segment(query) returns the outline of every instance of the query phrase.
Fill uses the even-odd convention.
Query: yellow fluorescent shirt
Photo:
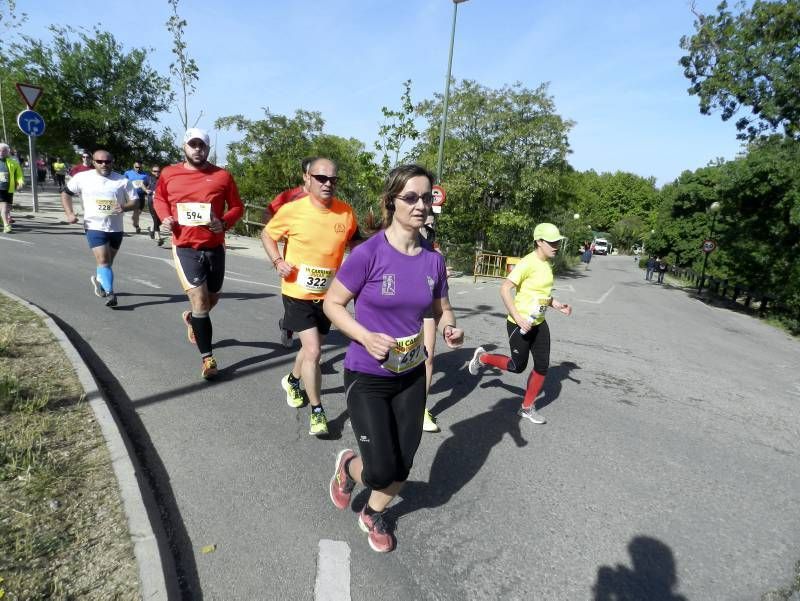
[[[534,251],[521,259],[507,278],[514,283],[517,289],[514,299],[514,305],[521,314],[534,318],[534,325],[541,323],[545,320],[545,312],[541,307],[550,297],[554,280],[552,269],[550,263],[537,257]],[[513,317],[508,315],[508,320],[514,323]]]

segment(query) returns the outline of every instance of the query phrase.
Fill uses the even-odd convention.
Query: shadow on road
[[[667,545],[655,538],[644,536],[636,536],[628,545],[632,568],[619,564],[615,566],[601,566],[598,570],[596,583],[594,587],[594,601],[687,601],[686,597],[673,591],[678,587],[678,581],[673,553]]]
[[[199,580],[192,546],[171,487],[169,475],[154,447],[147,431],[123,387],[103,361],[86,341],[69,325],[52,313],[48,313],[70,340],[90,369],[120,428],[124,433],[129,455],[138,463],[135,470],[150,522],[153,527],[163,561],[169,599],[202,600],[203,595]]]
[[[516,398],[498,400],[490,409],[450,426],[452,435],[441,444],[432,463],[428,482],[408,481],[399,495],[403,499],[389,509],[387,516],[392,522],[421,508],[433,508],[442,506],[467,485],[481,469],[493,448],[508,434],[520,448],[528,445],[520,430],[520,418],[515,414],[519,402]],[[356,501],[367,501],[360,494]]]

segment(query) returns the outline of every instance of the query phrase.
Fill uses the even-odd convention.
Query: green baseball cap
[[[538,240],[542,239],[549,242],[555,242],[564,239],[555,225],[551,223],[539,223],[534,230],[534,239]]]

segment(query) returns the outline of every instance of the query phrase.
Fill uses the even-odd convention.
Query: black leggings
[[[395,377],[383,377],[345,369],[344,378],[347,406],[353,430],[363,462],[362,481],[372,489],[381,490],[396,482],[403,482],[408,478],[422,435],[423,415],[426,401],[425,366],[420,365],[407,374]]]
[[[159,218],[154,206],[153,198],[151,196],[148,200],[148,209],[152,219],[153,223],[153,231],[155,232],[159,230],[161,225],[161,221]]]
[[[521,333],[518,325],[507,320],[506,322],[511,353],[506,370],[516,373],[521,373],[526,369],[529,355],[533,357],[535,371],[545,376],[549,368],[550,346],[550,334],[548,325],[546,321],[532,328],[525,334]]]

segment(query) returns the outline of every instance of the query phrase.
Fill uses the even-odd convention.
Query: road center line
[[[19,243],[27,245],[34,245],[34,243],[22,240],[11,238],[7,236],[0,236],[0,240],[12,242]]]
[[[260,282],[244,279],[227,277],[226,275],[225,280],[228,281],[233,281],[240,282],[269,287],[280,289],[282,287],[279,285],[271,284]]]
[[[604,293],[598,300],[578,299],[578,301],[590,303],[595,304],[602,304],[610,294],[614,290],[615,286],[612,286],[609,290]]]
[[[319,549],[314,596],[315,601],[350,601],[350,550],[347,542],[322,539],[319,542]]]
[[[132,281],[155,289],[159,289],[162,287],[149,281],[137,278],[128,278]]]
[[[124,254],[127,255],[140,257],[163,262],[167,264],[171,267],[174,267],[174,263],[173,259],[169,258],[169,259],[162,257],[156,257],[148,255],[141,254],[129,252],[125,252]]]

